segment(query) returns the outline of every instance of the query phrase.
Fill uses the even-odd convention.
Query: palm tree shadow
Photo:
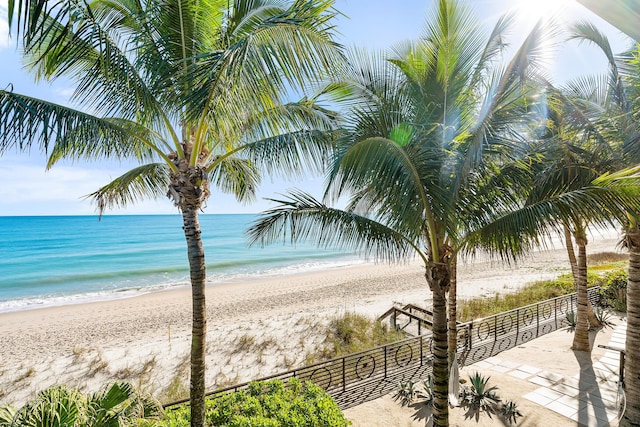
[[[580,367],[578,382],[578,386],[580,393],[578,399],[578,425],[588,425],[590,418],[607,419],[608,415],[602,397],[600,389],[600,378],[596,375],[591,357],[591,352],[573,351],[575,357]],[[590,405],[592,410],[587,410]]]

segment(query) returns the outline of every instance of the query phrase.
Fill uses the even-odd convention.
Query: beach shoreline
[[[191,301],[189,287],[113,300],[0,313],[0,402],[19,404],[34,396],[37,391],[51,385],[62,383],[93,391],[106,382],[120,379],[130,381],[149,391],[165,390],[165,400],[188,383],[188,359],[190,343]],[[424,267],[417,262],[398,265],[364,264],[327,270],[268,277],[242,282],[218,284],[207,287],[208,344],[207,357],[207,384],[210,389],[267,376],[303,365],[307,355],[323,344],[322,328],[334,317],[345,312],[357,312],[373,317],[379,316],[395,302],[430,305],[430,294],[424,276]],[[458,271],[459,299],[465,299],[481,295],[510,292],[532,281],[552,278],[569,271],[565,248],[558,246],[554,249],[538,252],[513,266],[481,260],[461,264]],[[616,251],[617,236],[594,236],[588,247],[588,253]]]

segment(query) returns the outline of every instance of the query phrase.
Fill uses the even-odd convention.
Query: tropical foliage
[[[178,0],[140,2],[100,0],[91,2],[32,0],[9,0],[9,16],[23,34],[24,54],[29,67],[39,79],[68,78],[76,84],[72,101],[82,107],[82,111],[4,90],[0,91],[0,153],[13,147],[26,150],[34,144],[49,150],[49,167],[64,158],[73,160],[111,158],[132,160],[141,164],[90,195],[101,213],[107,209],[166,194],[182,212],[193,295],[191,374],[192,423],[201,427],[204,415],[206,320],[204,288],[206,277],[198,214],[210,197],[210,184],[244,202],[252,200],[262,171],[294,174],[308,168],[321,168],[333,138],[334,114],[320,107],[314,98],[305,97],[298,102],[287,102],[290,96],[308,88],[309,82],[339,67],[342,52],[332,40],[333,0],[214,0],[210,1]]]
[[[342,427],[350,424],[344,417],[334,400],[319,387],[311,383],[302,384],[297,379],[293,378],[286,383],[278,380],[251,383],[247,389],[218,397],[206,401],[206,426],[244,427],[248,426],[263,427]],[[150,427],[175,427],[187,425],[189,421],[189,413],[188,408],[182,408],[168,411],[164,420],[160,422],[155,421],[141,424]]]
[[[71,427],[90,426],[113,427],[133,426],[143,419],[160,419],[163,413],[160,405],[152,399],[137,393],[129,383],[115,383],[106,386],[96,393],[85,395],[74,389],[70,389],[65,386],[55,386],[38,393],[37,397],[19,409],[15,409],[7,407],[0,408],[0,427]]]

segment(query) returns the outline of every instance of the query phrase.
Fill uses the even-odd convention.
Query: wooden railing
[[[286,380],[294,376],[302,381],[312,381],[325,389],[337,402],[342,409],[352,407],[387,394],[397,388],[399,382],[423,380],[431,371],[432,339],[427,330],[424,334],[352,354],[262,378],[255,381],[275,379]],[[576,294],[574,293],[458,325],[458,359],[462,365],[469,365],[487,358],[565,326],[566,313],[576,310]],[[218,390],[207,395],[212,397],[246,388],[249,383],[244,383]],[[589,299],[594,303],[598,298],[597,288],[590,288]],[[187,403],[188,399],[164,405],[168,408]],[[399,308],[412,318],[417,317],[420,326],[420,318]]]

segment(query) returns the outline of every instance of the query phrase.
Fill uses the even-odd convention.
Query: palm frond
[[[65,23],[46,15],[41,16],[43,33],[30,35],[25,41],[25,57],[27,61],[27,67],[35,71],[37,78],[55,79],[63,76],[77,82],[72,98],[73,102],[102,115],[118,115],[124,118],[133,119],[143,116],[160,124],[163,117],[163,110],[138,69],[130,62],[132,57],[130,47],[130,35],[124,40],[118,40],[128,35],[118,31],[123,19],[144,14],[143,10],[118,10],[119,14],[115,16],[113,2],[107,7],[104,2],[95,2],[93,8],[87,4],[76,6],[73,11],[74,26],[70,27]],[[141,31],[139,26],[133,30]],[[138,5],[134,2],[126,5]]]
[[[345,250],[353,250],[380,261],[397,262],[412,256],[419,255],[426,261],[425,257],[414,243],[407,240],[401,234],[386,226],[361,215],[328,207],[317,201],[312,196],[295,190],[284,199],[269,199],[280,205],[261,214],[248,230],[250,244],[266,245],[279,241],[289,241],[293,243],[303,241],[311,241],[322,247],[339,248]]]
[[[212,162],[215,166],[211,171],[209,175],[210,180],[217,188],[226,193],[235,195],[238,201],[245,202],[250,202],[254,200],[257,187],[260,182],[260,176],[256,167],[255,163],[248,160],[234,157],[226,157],[217,161],[216,159]]]
[[[85,157],[106,156],[117,158],[133,158],[141,160],[148,160],[153,158],[157,151],[157,147],[132,133],[132,129],[121,126],[122,122],[112,121],[104,119],[63,106],[6,91],[0,91],[0,153],[12,148],[27,150],[35,143],[45,152],[55,143],[54,153],[64,152],[75,158]]]
[[[332,28],[329,23],[334,13],[326,11],[333,1],[328,0],[320,2],[296,1],[283,13],[265,17],[253,30],[223,49],[201,55],[199,60],[189,71],[188,75],[194,89],[187,102],[187,115],[191,120],[213,112],[229,117],[239,116],[243,108],[268,111],[286,88],[305,88],[308,81],[314,81],[337,70],[342,61],[341,49],[331,40]],[[236,101],[232,103],[226,102],[231,92]]]
[[[595,25],[587,21],[580,21],[572,26],[570,39],[574,39],[583,42],[588,42],[593,44],[601,50],[607,58],[611,75],[609,83],[611,91],[614,97],[615,101],[623,110],[627,110],[627,101],[624,88],[618,68],[618,63],[612,49],[608,39],[605,34],[600,31]]]
[[[125,173],[108,184],[102,187],[97,191],[86,196],[94,202],[100,215],[102,215],[106,209],[110,209],[116,207],[123,207],[131,203],[147,198],[155,199],[165,195],[169,182],[169,167],[165,164],[147,164],[133,169]]]
[[[592,185],[569,191],[525,205],[518,209],[503,209],[499,206],[493,206],[494,210],[487,223],[468,234],[465,244],[465,251],[471,251],[480,248],[503,257],[516,258],[536,246],[541,246],[542,241],[563,231],[563,224],[577,222],[586,217],[594,225],[604,227],[615,226],[625,221],[627,211],[635,212],[640,202],[639,175],[635,174],[604,176],[593,181]]]

